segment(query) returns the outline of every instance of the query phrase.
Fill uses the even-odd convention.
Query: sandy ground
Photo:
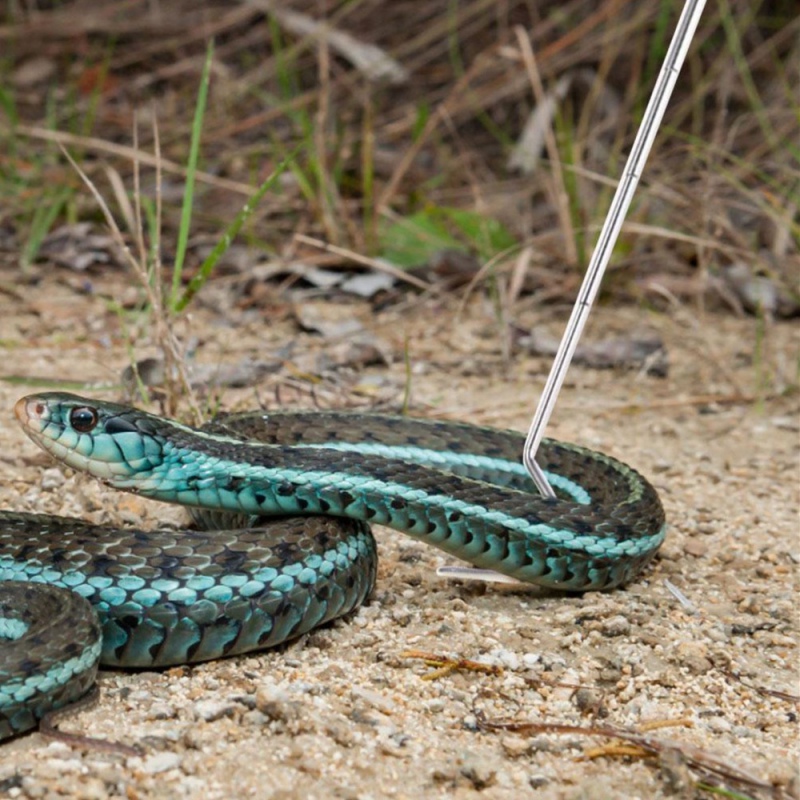
[[[140,746],[142,757],[75,748],[30,733],[0,746],[0,798],[341,798],[346,799],[447,797],[498,800],[526,797],[580,799],[712,796],[696,792],[684,759],[673,749],[657,760],[610,754],[587,758],[589,748],[608,743],[598,736],[480,729],[480,719],[644,729],[650,722],[674,722],[649,734],[660,741],[696,746],[727,770],[740,770],[793,796],[797,789],[797,645],[798,477],[797,323],[777,323],[763,332],[756,321],[684,310],[668,315],[629,309],[598,311],[588,335],[596,337],[645,326],[662,334],[672,365],[667,379],[575,367],[548,434],[612,453],[648,475],[662,494],[670,524],[669,540],[648,572],[625,590],[576,596],[447,582],[434,573],[447,559],[436,550],[390,531],[377,530],[382,561],[372,602],[351,616],[275,651],[163,672],[101,673],[101,702],[63,725],[86,735]],[[402,354],[408,341],[414,413],[524,429],[550,362],[521,353],[504,364],[491,305],[475,299],[459,317],[455,303],[425,299],[372,316],[362,305],[350,310],[390,352],[393,362],[352,375],[336,373],[341,387],[328,393],[324,381],[316,398],[383,398],[398,407],[408,378]],[[94,279],[90,295],[76,291],[83,279],[55,274],[24,288],[11,272],[0,273],[2,374],[113,383],[129,361],[117,318],[104,298],[125,295],[120,279]],[[162,508],[131,497],[122,497],[53,466],[17,429],[10,412],[15,398],[36,388],[29,382],[0,386],[0,508],[66,513],[91,519],[156,524]],[[292,338],[294,364],[316,356],[332,343],[299,331],[291,318],[274,321],[267,310],[195,306],[190,329],[201,338],[197,359],[212,365],[245,357],[268,358]],[[284,373],[267,377],[258,388],[224,393],[227,408],[292,402],[296,393]],[[402,654],[412,647],[502,667],[501,675],[459,671],[426,681],[431,668]],[[541,316],[523,309],[516,320],[523,328],[542,321],[557,335],[567,311]],[[768,793],[739,785],[740,796],[765,797]],[[668,580],[689,600],[684,606],[667,589]],[[150,355],[144,335],[136,356]]]

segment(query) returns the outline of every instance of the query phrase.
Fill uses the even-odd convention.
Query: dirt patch
[[[76,716],[68,726],[90,736],[143,746],[142,758],[71,749],[33,733],[0,747],[0,795],[11,797],[272,798],[482,797],[491,800],[525,797],[570,798],[694,796],[687,767],[678,756],[652,761],[622,757],[583,758],[587,749],[604,741],[579,735],[484,731],[480,718],[640,728],[653,721],[674,720],[677,726],[654,732],[655,737],[697,746],[765,783],[797,787],[797,651],[798,417],[796,396],[785,391],[797,374],[798,326],[683,312],[668,316],[637,310],[600,309],[591,325],[590,338],[644,327],[661,335],[670,357],[669,375],[661,379],[622,371],[573,368],[549,434],[613,454],[647,474],[661,492],[670,524],[669,538],[651,569],[625,590],[576,596],[452,583],[437,578],[435,568],[448,560],[439,551],[390,531],[377,530],[382,561],[373,600],[354,615],[272,652],[154,673],[102,672],[100,705]],[[188,324],[200,339],[196,359],[211,366],[241,359],[269,360],[291,339],[294,352],[256,385],[223,393],[225,408],[301,403],[399,406],[409,388],[413,413],[525,429],[550,360],[518,352],[507,362],[491,304],[475,298],[460,315],[454,301],[423,299],[359,318],[367,331],[388,350],[389,364],[328,369],[313,391],[296,364],[312,364],[334,344],[317,333],[300,332],[291,314],[272,322],[261,309],[221,313],[209,302],[198,304]],[[15,427],[10,410],[16,397],[33,390],[33,377],[112,385],[128,362],[119,321],[103,298],[124,292],[113,277],[97,281],[88,295],[53,275],[26,289],[6,275],[0,331],[4,374],[29,376],[20,385],[0,384],[0,507],[78,515],[96,521],[159,523],[163,507],[110,491],[53,467]],[[502,675],[462,671],[426,681],[430,667],[401,655],[411,647],[502,666]],[[558,334],[557,312],[521,311],[517,320],[523,327],[541,323]],[[664,582],[677,586],[689,601],[682,606]],[[153,354],[143,333],[136,357]],[[115,398],[119,391],[83,390]]]

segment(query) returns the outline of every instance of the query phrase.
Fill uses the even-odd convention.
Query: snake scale
[[[276,645],[353,610],[368,596],[376,576],[376,548],[367,524],[387,525],[471,563],[529,583],[576,591],[615,587],[632,579],[652,557],[665,535],[664,513],[655,489],[637,472],[609,456],[573,445],[545,439],[537,457],[559,497],[547,500],[538,495],[520,462],[524,438],[521,434],[456,423],[341,412],[253,412],[221,416],[199,430],[128,407],[62,393],[45,393],[21,399],[14,410],[26,433],[56,459],[120,489],[191,507],[206,530],[150,531],[95,526],[75,519],[0,511],[0,739],[34,727],[45,711],[73,703],[92,686],[97,666],[152,667],[199,662]]]

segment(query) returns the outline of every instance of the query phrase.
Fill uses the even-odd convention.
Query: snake
[[[521,462],[523,434],[462,423],[348,411],[256,411],[222,414],[198,429],[133,407],[49,391],[19,399],[14,411],[28,437],[63,464],[91,475],[114,488],[191,508],[196,524],[185,530],[152,530],[94,525],[78,519],[11,511],[0,511],[0,740],[34,728],[45,714],[77,701],[93,686],[98,665],[140,669],[195,663],[274,647],[354,610],[368,597],[376,580],[376,546],[369,525],[383,525],[430,544],[477,567],[489,569],[525,583],[578,592],[613,588],[632,581],[651,559],[665,538],[665,515],[657,491],[642,475],[613,457],[577,445],[544,439],[536,455],[557,497],[540,496]]]

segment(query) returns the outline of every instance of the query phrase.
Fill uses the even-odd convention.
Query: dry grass
[[[102,189],[109,164],[132,187],[132,154],[142,165],[153,164],[152,117],[158,120],[164,181],[163,250],[173,252],[197,88],[209,38],[216,46],[197,180],[192,236],[218,235],[254,188],[299,143],[303,152],[279,192],[264,200],[245,228],[249,242],[270,252],[318,258],[295,235],[312,236],[367,257],[381,255],[384,225],[426,209],[461,208],[498,222],[520,246],[496,262],[495,274],[507,275],[513,299],[542,288],[548,298],[568,296],[586,261],[681,4],[616,0],[538,4],[481,0],[416,2],[293,2],[288,17],[285,3],[116,0],[49,3],[11,3],[0,25],[2,87],[0,225],[16,234],[16,245],[3,254],[12,264],[22,249],[33,260],[44,231],[62,220],[98,219],[97,211],[54,143],[60,140]],[[721,0],[708,6],[629,217],[606,290],[613,296],[662,303],[664,297],[737,306],[737,299],[720,288],[718,277],[729,265],[743,263],[790,294],[798,289],[800,148],[797,144],[800,22],[789,3]],[[526,175],[508,168],[509,156],[536,102],[531,83],[531,54],[548,98],[556,98],[551,144]],[[385,53],[379,78],[355,59],[360,42]],[[141,173],[143,195],[155,197],[154,171]],[[307,28],[325,20],[345,42]],[[533,279],[521,281],[519,247]],[[131,149],[135,116],[140,122],[138,150]],[[200,262],[189,246],[187,278]]]

